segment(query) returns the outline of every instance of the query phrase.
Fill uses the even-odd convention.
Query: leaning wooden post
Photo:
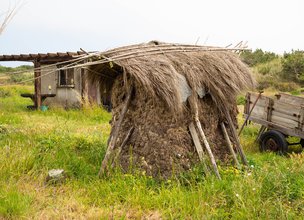
[[[244,165],[248,166],[248,162],[245,155],[241,145],[240,142],[237,132],[230,115],[228,110],[225,111],[226,119],[228,120],[228,124],[232,132],[233,137],[236,143],[236,146],[239,153],[242,161]]]
[[[212,165],[215,173],[219,180],[220,179],[221,179],[216,162],[213,154],[204,132],[202,128],[201,124],[199,120],[198,111],[197,100],[195,96],[198,93],[194,92],[195,93],[191,95],[188,100],[189,100],[190,108],[191,106],[194,116],[194,121],[200,135],[203,141],[203,142],[208,154]]]
[[[195,122],[198,129],[199,133],[200,134],[202,138],[208,154],[210,158],[213,168],[215,173],[219,180],[220,179],[221,179],[217,166],[214,156],[212,152],[209,144],[206,137],[201,125],[200,120],[199,122],[198,118],[195,118]]]
[[[221,128],[224,135],[226,141],[228,145],[228,147],[230,151],[230,152],[232,155],[235,162],[235,165],[239,168],[241,167],[238,160],[234,150],[228,134],[225,126],[224,122],[221,122]]]
[[[131,99],[133,92],[133,88],[132,86],[127,95],[125,103],[121,111],[118,121],[117,121],[112,133],[109,139],[109,143],[108,146],[107,151],[103,160],[102,163],[100,170],[98,174],[100,176],[104,173],[106,168],[108,164],[108,162],[111,156],[113,151],[116,144],[120,129],[122,123],[126,113],[127,113],[129,105],[130,105]]]
[[[35,108],[39,110],[41,106],[41,68],[40,68],[41,66],[39,61],[35,60],[34,63],[34,75],[35,81],[34,79],[35,95],[34,102]]]
[[[127,143],[128,142],[130,138],[133,133],[134,129],[134,127],[132,126],[127,133],[127,134],[124,139],[122,143],[117,149],[116,152],[117,150],[115,157],[114,155],[114,160],[113,162],[117,161],[121,152],[121,151]],[[112,163],[112,167],[114,167],[114,163]]]
[[[259,142],[261,136],[265,131],[265,130],[268,128],[262,125],[259,130],[258,133],[258,134],[255,140],[256,143]]]
[[[246,118],[239,131],[238,136],[240,136],[245,126],[246,124],[247,126],[247,123],[257,103],[260,98],[262,93],[264,92],[262,91],[260,91],[258,96],[252,106],[252,107],[248,113],[248,109],[250,108],[250,94],[247,94],[247,95],[246,99],[247,97],[246,109],[247,107],[246,111],[247,115]]]
[[[210,174],[210,172],[207,166],[205,158],[205,155],[200,142],[197,132],[195,128],[195,126],[192,121],[189,126],[189,130],[197,152],[200,160],[203,164],[206,175],[209,174]]]

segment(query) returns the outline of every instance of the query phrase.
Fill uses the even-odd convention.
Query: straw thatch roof
[[[186,85],[190,87],[190,91],[194,91],[198,92],[203,89],[207,92],[211,94],[213,101],[218,105],[220,110],[230,104],[235,105],[235,95],[242,90],[253,86],[254,83],[249,70],[246,65],[241,62],[237,54],[224,48],[208,47],[185,45],[168,44],[156,42],[151,42],[146,44],[142,44],[119,48],[104,52],[101,56],[96,59],[95,65],[90,66],[90,72],[96,73],[92,75],[94,81],[100,83],[102,89],[106,88],[110,89],[116,77],[120,74],[124,74],[125,86],[135,81],[140,85],[153,97],[157,97],[164,101],[169,109],[174,112],[179,111],[183,106],[183,95],[181,91],[181,82],[186,79]],[[106,61],[98,62],[97,59]]]

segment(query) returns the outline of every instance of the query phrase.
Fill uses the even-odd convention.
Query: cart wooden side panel
[[[263,125],[268,128],[277,130],[287,135],[300,137],[304,139],[304,130],[303,132],[304,124],[304,105],[302,105],[302,101],[304,104],[304,100],[303,98],[291,96],[291,95],[284,94],[280,96],[280,99],[275,99],[265,96],[261,95],[254,108],[249,118],[249,120],[257,123]],[[246,118],[255,101],[258,97],[258,94],[252,93],[248,93],[246,97],[246,102],[244,112]]]
[[[278,93],[276,96],[278,100],[279,100],[283,102],[295,105],[304,105],[304,98],[302,97],[295,96],[288,94],[282,93]]]

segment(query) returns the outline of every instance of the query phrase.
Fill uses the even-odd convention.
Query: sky
[[[14,18],[0,37],[0,54],[13,54],[76,51],[82,48],[87,51],[101,51],[120,46],[157,40],[167,42],[220,46],[235,45],[241,41],[248,41],[248,47],[254,49],[259,48],[281,54],[296,49],[304,50],[304,0],[298,0],[176,0],[156,0],[152,1],[142,0],[21,0],[0,0],[0,14],[19,2],[24,3]],[[16,64],[0,63],[0,65],[18,65]]]

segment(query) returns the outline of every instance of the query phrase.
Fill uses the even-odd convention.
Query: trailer
[[[262,125],[258,133],[257,140],[259,143],[261,151],[272,151],[284,154],[287,152],[289,145],[301,144],[304,148],[304,98],[282,93],[275,94],[275,98],[262,95],[261,93],[246,93],[246,102],[244,108],[245,125],[250,121]],[[286,138],[291,136],[297,137],[301,140],[297,143],[289,143]]]

